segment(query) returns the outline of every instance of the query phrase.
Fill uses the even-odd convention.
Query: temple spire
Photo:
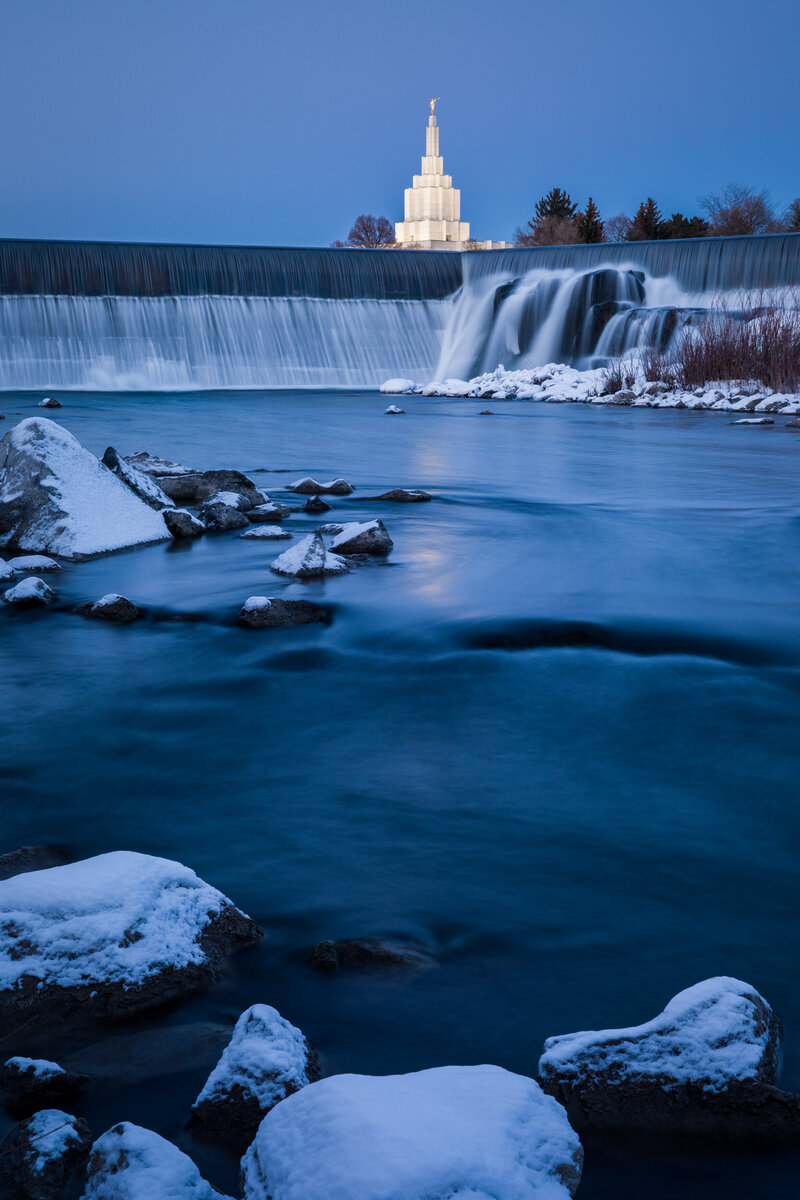
[[[413,176],[412,188],[405,189],[404,220],[395,225],[397,243],[431,248],[460,249],[469,238],[469,224],[460,220],[460,189],[453,189],[451,176],[444,174],[443,159],[439,153],[439,127],[434,108],[440,98],[436,97],[429,100],[430,112],[426,129],[426,152],[421,161],[421,174]]]

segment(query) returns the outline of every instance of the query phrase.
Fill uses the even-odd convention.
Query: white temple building
[[[395,223],[395,238],[398,246],[446,250],[463,250],[470,241],[470,223],[461,221],[460,212],[461,201],[460,190],[452,187],[452,176],[443,174],[443,158],[439,153],[439,129],[435,113],[436,97],[430,100],[430,112],[426,132],[426,152],[421,161],[421,174],[413,176],[412,186],[404,191],[404,221]],[[472,242],[469,248],[484,248],[503,247],[506,243]]]

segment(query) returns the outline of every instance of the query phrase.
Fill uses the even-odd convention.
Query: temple
[[[469,224],[460,220],[460,190],[452,187],[452,177],[443,173],[443,159],[439,154],[439,130],[435,112],[436,97],[430,101],[430,115],[426,131],[426,152],[421,161],[421,174],[413,176],[412,187],[405,189],[404,220],[395,224],[396,241],[399,246],[412,245],[422,248],[461,250],[470,237]]]

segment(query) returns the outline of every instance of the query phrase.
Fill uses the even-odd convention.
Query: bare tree
[[[632,223],[630,218],[621,213],[605,220],[605,233],[606,241],[611,242],[620,242],[626,240]]]
[[[395,245],[394,225],[384,216],[377,217],[371,214],[361,214],[354,223],[345,242],[337,241],[331,244],[335,247],[341,247],[372,248]]]
[[[773,204],[766,189],[758,193],[751,188],[740,184],[730,183],[717,192],[702,198],[701,205],[708,214],[711,234],[721,236],[748,235],[781,231],[781,224],[776,218]]]

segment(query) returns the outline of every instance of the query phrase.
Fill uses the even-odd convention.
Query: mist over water
[[[5,842],[63,841],[80,857],[123,846],[185,861],[265,925],[265,947],[234,959],[222,983],[176,1009],[98,1036],[114,1066],[109,1082],[86,1093],[80,1108],[97,1132],[122,1118],[140,1122],[179,1142],[219,1188],[234,1190],[237,1162],[183,1129],[188,1111],[237,1015],[252,1002],[271,1003],[307,1033],[329,1071],[407,1071],[449,1062],[492,1062],[531,1075],[547,1035],[645,1021],[682,988],[715,973],[744,977],[768,998],[787,1026],[783,1086],[800,1089],[800,985],[797,889],[800,668],[798,432],[787,428],[734,428],[724,414],[505,403],[492,418],[478,416],[484,402],[407,398],[407,416],[388,419],[379,394],[73,394],[55,416],[93,452],[151,450],[197,468],[242,468],[276,500],[293,477],[346,475],[358,488],[353,497],[334,501],[330,519],[382,517],[396,544],[386,563],[358,566],[349,576],[301,586],[269,573],[269,561],[286,546],[211,535],[186,548],[160,545],[63,568],[57,611],[0,614],[0,669],[5,701],[0,737]],[[666,1200],[792,1194],[798,1155],[682,1154],[589,1144],[581,1198]],[[314,975],[306,962],[318,939],[368,935],[417,939],[429,946],[437,965],[412,979]],[[236,629],[235,614],[250,594],[301,596],[333,605],[332,625],[262,633]],[[70,609],[113,590],[148,608],[148,619],[125,629],[82,620]],[[430,505],[361,502],[392,486],[423,487],[435,494]],[[44,1029],[34,1049],[58,1060],[89,1054],[80,1044],[54,1046]],[[36,395],[3,397],[8,423],[36,412]],[[300,513],[285,523],[298,536],[317,524]]]

